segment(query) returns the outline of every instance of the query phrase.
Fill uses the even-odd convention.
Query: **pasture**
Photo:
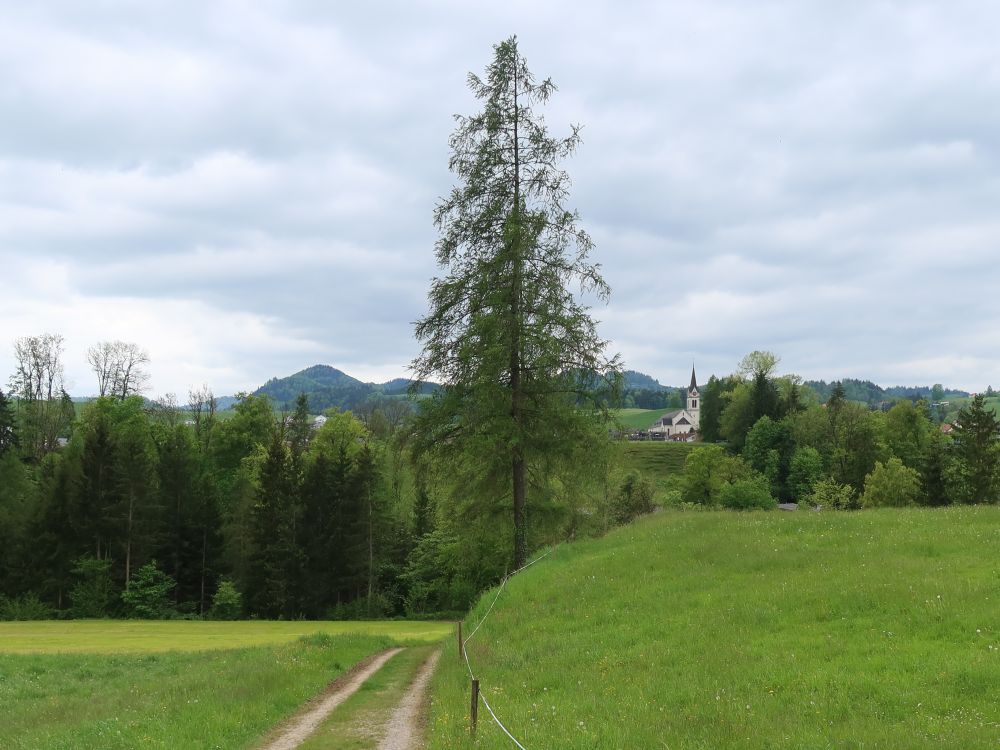
[[[855,512],[662,512],[599,539],[564,545],[508,583],[491,614],[469,644],[469,655],[485,695],[511,732],[528,748],[774,748],[878,747],[993,748],[1000,746],[1000,570],[995,553],[1000,545],[1000,508],[980,506]],[[469,680],[463,663],[447,649],[435,680],[430,728],[432,748],[509,749],[512,745],[481,706],[476,744],[468,739]],[[470,633],[489,608],[495,592],[488,592],[465,620],[465,632]]]

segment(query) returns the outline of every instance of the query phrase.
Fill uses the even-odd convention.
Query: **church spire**
[[[697,385],[694,362],[692,365],[692,371],[690,384],[689,388],[689,392],[697,390]]]

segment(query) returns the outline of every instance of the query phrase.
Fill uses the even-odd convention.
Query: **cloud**
[[[983,3],[885,2],[829,6],[772,1],[757,3],[516,3],[499,6],[395,2],[373,7],[311,2],[89,4],[18,5],[0,29],[0,236],[2,328],[9,337],[51,330],[64,333],[81,393],[88,381],[81,354],[93,340],[127,337],[151,348],[156,390],[181,392],[206,380],[219,392],[248,388],[321,360],[375,380],[400,375],[417,351],[410,324],[424,312],[427,283],[434,273],[432,209],[453,182],[446,169],[451,115],[477,106],[464,85],[467,71],[481,71],[498,39],[516,31],[532,70],[560,85],[544,116],[555,134],[582,122],[584,146],[566,165],[574,181],[572,200],[598,244],[595,254],[614,290],[610,305],[595,307],[602,333],[631,366],[672,384],[684,383],[692,359],[702,374],[729,372],[749,349],[773,348],[787,369],[811,377],[870,377],[886,384],[942,382],[975,390],[1000,381],[995,345],[1000,224],[993,218],[1000,194],[1000,69],[993,38],[1000,12]],[[9,343],[0,342],[0,371],[11,370]]]

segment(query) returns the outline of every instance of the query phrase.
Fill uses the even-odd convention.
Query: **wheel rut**
[[[262,745],[260,750],[294,750],[339,706],[354,694],[361,686],[367,680],[387,663],[390,659],[404,649],[394,648],[380,653],[361,661],[348,672],[332,683],[321,696],[313,700],[309,706],[276,730],[276,736]]]

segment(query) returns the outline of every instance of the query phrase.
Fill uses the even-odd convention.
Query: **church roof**
[[[674,418],[684,410],[675,410],[662,415],[659,420],[660,424],[665,425],[672,425]]]
[[[691,379],[688,391],[697,390],[697,384],[694,363],[692,369]]]

